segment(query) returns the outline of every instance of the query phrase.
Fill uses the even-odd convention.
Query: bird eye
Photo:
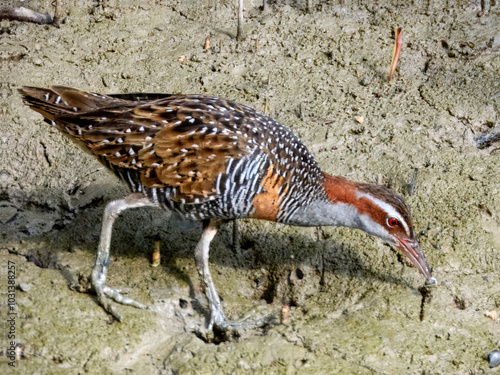
[[[395,218],[392,217],[387,219],[387,225],[390,227],[394,227],[398,226],[399,222],[396,218]]]

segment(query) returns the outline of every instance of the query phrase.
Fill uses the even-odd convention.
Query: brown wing
[[[210,104],[198,102],[196,97],[169,100],[167,105],[158,103],[142,105],[133,109],[127,116],[129,125],[133,124],[137,126],[129,132],[120,134],[121,137],[94,150],[95,154],[106,153],[106,157],[110,163],[140,170],[143,184],[150,187],[161,187],[166,186],[177,187],[180,195],[186,199],[195,196],[209,197],[215,193],[215,181],[218,175],[225,173],[228,158],[238,159],[247,154],[252,147],[246,148],[251,144],[243,137],[239,137],[232,126],[227,127],[222,124],[216,111],[210,111]],[[121,146],[123,151],[114,150]],[[110,146],[116,148],[109,152]],[[118,158],[116,152],[121,153]]]
[[[247,107],[212,97],[198,96],[170,95],[154,100],[132,101],[103,95],[87,93],[72,89],[56,87],[51,90],[30,88],[23,89],[22,93],[30,106],[41,113],[61,130],[87,146],[91,152],[112,166],[136,170],[140,173],[141,183],[148,187],[172,187],[177,189],[176,199],[191,200],[195,198],[210,199],[215,197],[215,182],[219,174],[224,174],[229,159],[238,159],[252,152],[257,145],[254,139],[247,134],[249,129],[242,131],[240,127],[243,114]]]

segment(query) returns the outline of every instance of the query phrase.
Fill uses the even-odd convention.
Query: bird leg
[[[217,325],[224,325],[225,319],[220,299],[218,295],[210,273],[208,261],[209,256],[210,244],[212,240],[217,232],[219,224],[216,220],[203,220],[203,233],[195,249],[195,262],[203,289],[209,304],[210,314],[208,326],[208,330],[212,330],[214,324]]]
[[[116,312],[107,299],[110,298],[121,304],[128,305],[143,309],[148,307],[134,300],[122,295],[119,290],[113,289],[106,285],[106,276],[109,265],[110,246],[114,221],[122,211],[130,208],[134,208],[152,206],[158,206],[152,202],[143,193],[133,193],[123,199],[112,201],[107,204],[103,215],[101,235],[96,258],[91,277],[91,283],[96,293],[98,301],[104,308],[108,312],[120,322],[122,317]]]
[[[209,305],[210,313],[208,324],[208,331],[214,331],[215,327],[221,333],[226,333],[230,330],[247,329],[262,327],[271,323],[276,318],[273,316],[267,316],[255,321],[250,321],[228,322],[225,318],[220,299],[217,292],[210,273],[208,260],[209,256],[209,247],[212,240],[217,232],[218,228],[224,221],[220,221],[207,219],[203,221],[203,233],[195,249],[195,260],[201,283]]]

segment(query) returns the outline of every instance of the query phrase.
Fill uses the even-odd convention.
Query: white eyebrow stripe
[[[389,217],[395,217],[400,223],[404,228],[407,235],[411,238],[411,234],[407,223],[404,219],[392,206],[385,202],[379,199],[372,196],[371,194],[359,192],[356,193],[357,198],[366,198],[370,200],[385,211]]]

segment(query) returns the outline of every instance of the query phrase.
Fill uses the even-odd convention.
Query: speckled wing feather
[[[109,96],[87,93],[72,89],[56,87],[51,91],[41,92],[34,88],[24,88],[23,92],[32,108],[40,112],[52,123],[88,147],[92,153],[110,165],[140,171],[142,185],[149,187],[161,187],[168,186],[178,188],[177,198],[192,199],[196,196],[206,198],[215,194],[214,182],[218,175],[225,172],[225,168],[228,158],[240,158],[253,148],[249,147],[248,137],[237,137],[235,128],[230,125],[231,118],[222,118],[218,109],[225,104],[216,98],[205,98],[194,96],[152,95],[136,94]],[[137,101],[124,100],[123,98],[145,99]],[[155,100],[149,100],[153,96],[161,97]],[[29,99],[35,97],[37,102]]]
[[[265,152],[269,169],[261,171],[266,190],[272,189],[277,194],[294,190],[308,192],[310,187],[320,187],[322,175],[314,159],[297,137],[280,124],[248,107],[234,102],[214,97],[193,95],[141,94],[106,95],[89,93],[63,87],[53,87],[52,90],[26,87],[20,90],[25,100],[33,109],[43,114],[46,120],[84,145],[120,176],[119,170],[128,170],[137,173],[143,186],[151,188],[171,187],[176,191],[169,199],[186,202],[201,202],[217,198],[216,180],[222,187],[233,167],[243,158],[250,164],[249,158]],[[297,189],[288,189],[292,183]]]

